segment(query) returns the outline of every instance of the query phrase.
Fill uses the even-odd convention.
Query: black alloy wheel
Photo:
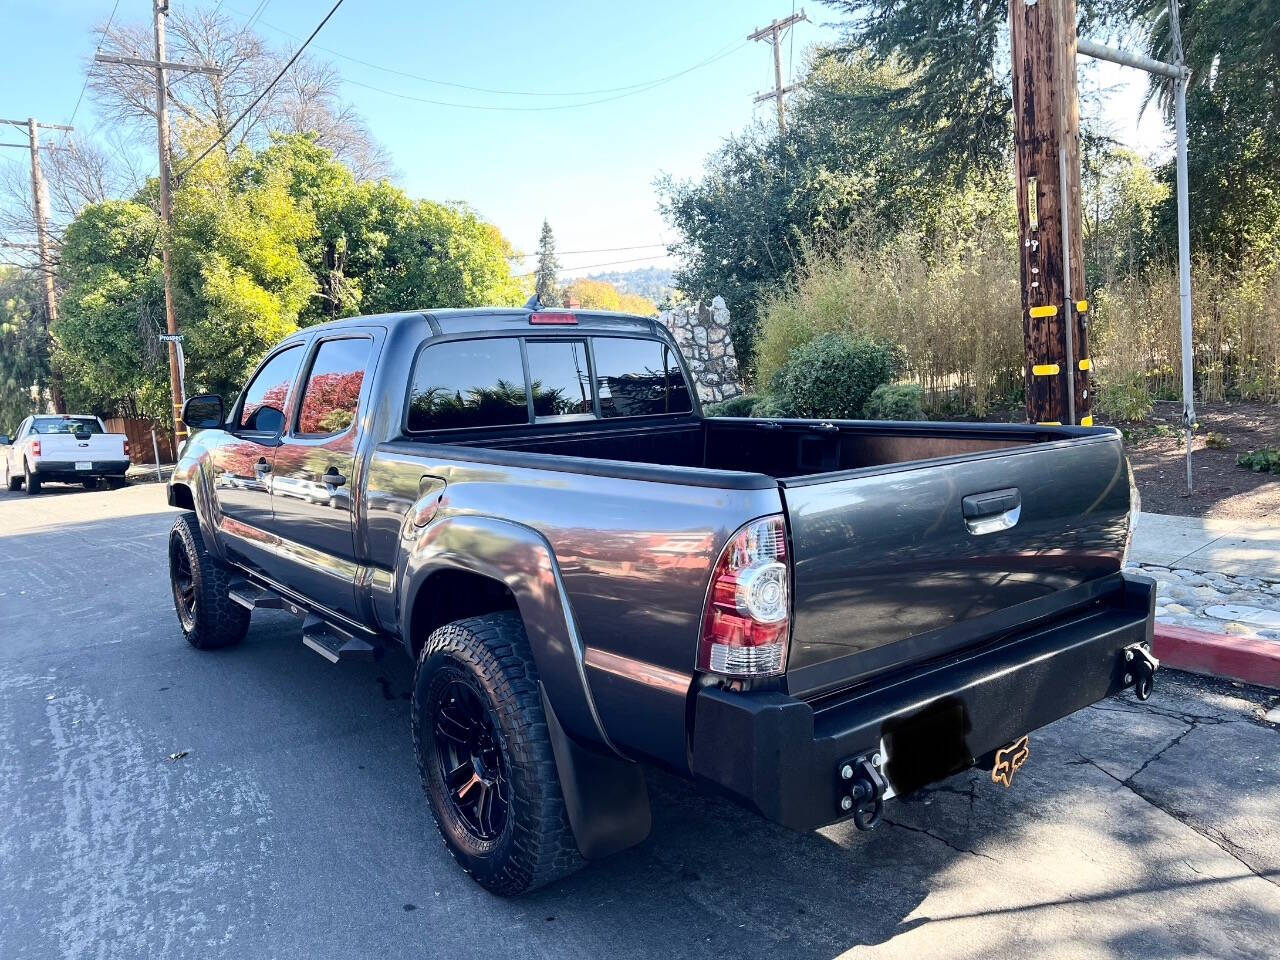
[[[176,611],[178,615],[182,629],[186,632],[193,630],[197,622],[197,592],[191,562],[184,544],[179,537],[170,537],[170,557],[171,579]]]
[[[508,821],[511,796],[507,765],[494,719],[481,693],[460,670],[444,668],[434,678],[429,695],[428,708],[439,776],[447,792],[452,813],[478,844],[490,844],[501,837]]]

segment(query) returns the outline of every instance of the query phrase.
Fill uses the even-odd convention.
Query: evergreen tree
[[[548,221],[544,220],[539,241],[538,264],[535,276],[535,289],[543,306],[558,306],[561,302],[561,292],[558,279],[559,262],[555,254],[555,239]]]

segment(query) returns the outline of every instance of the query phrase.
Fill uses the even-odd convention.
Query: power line
[[[643,249],[651,249],[668,246],[664,243],[645,244],[608,248],[602,248],[559,251],[555,251],[556,256],[567,256],[581,254],[611,252],[618,252]],[[540,256],[540,252],[534,252],[509,256],[505,259],[514,260],[522,260]]]
[[[115,0],[115,4],[99,38],[94,54],[95,58],[100,52],[107,35],[118,9],[120,0]],[[72,124],[87,88],[91,76],[92,66],[86,72],[85,80],[83,84],[70,117],[68,124]]]
[[[491,88],[438,79],[387,66],[352,56],[333,49],[317,45],[317,49],[336,57],[379,71],[430,84],[475,92],[507,96],[548,97],[594,96],[648,88],[652,85],[665,82],[707,65],[722,54],[734,52],[735,45],[731,42],[711,57],[671,74],[617,87],[567,91],[538,91]],[[257,23],[296,40],[298,36],[259,18]],[[228,11],[245,19],[248,15],[228,7]]]
[[[707,59],[681,72],[650,83],[646,86],[610,96],[573,103],[538,106],[520,106],[469,104],[441,100],[399,92],[343,77],[343,82],[400,99],[432,105],[452,108],[504,112],[542,112],[581,108],[610,102],[643,93],[664,85],[694,70],[708,66],[736,52],[744,46],[743,41],[720,54]]]
[[[251,112],[280,80],[298,59],[315,37],[319,33],[345,0],[336,0],[334,5],[293,55],[272,80],[238,117],[228,125],[227,129],[192,162],[181,171],[175,179],[180,180],[193,169],[227,138],[232,130]]]
[[[664,253],[640,257],[592,264],[584,265],[577,265],[563,268],[569,270],[581,270],[594,269],[600,267],[647,261],[664,258],[668,255]],[[513,278],[517,278],[535,275],[537,270],[519,274],[512,274]]]

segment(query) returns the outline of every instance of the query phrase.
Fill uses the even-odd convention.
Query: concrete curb
[[[1255,638],[1212,633],[1191,628],[1171,626],[1157,622],[1154,629],[1153,653],[1165,665],[1178,669],[1280,689],[1280,643]]]

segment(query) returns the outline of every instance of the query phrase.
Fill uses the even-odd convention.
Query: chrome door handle
[[[962,499],[962,513],[968,531],[974,535],[984,535],[1009,529],[1019,522],[1021,510],[1021,499],[1020,492],[1016,487],[967,496]]]

